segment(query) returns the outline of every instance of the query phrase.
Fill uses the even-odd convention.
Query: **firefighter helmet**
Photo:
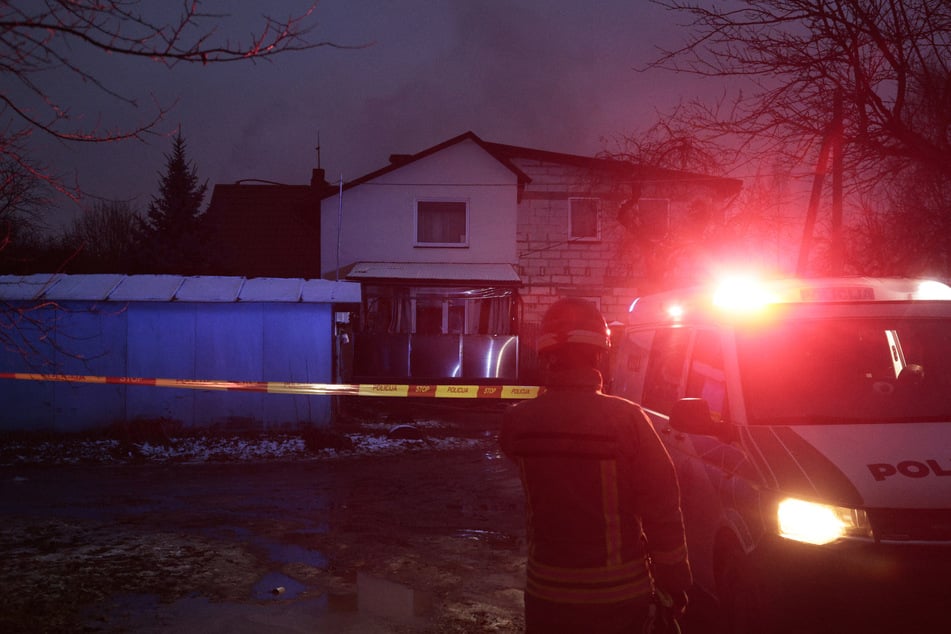
[[[567,344],[581,344],[591,346],[599,350],[606,350],[610,348],[610,331],[602,315],[593,303],[579,298],[565,298],[554,303],[547,311],[543,317],[537,344],[537,352],[542,353],[557,349]]]

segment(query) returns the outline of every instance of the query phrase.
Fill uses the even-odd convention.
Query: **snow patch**
[[[385,423],[370,423],[362,425],[360,431],[342,434],[352,442],[352,449],[308,449],[303,436],[292,434],[271,435],[258,438],[248,438],[240,436],[195,436],[138,442],[114,440],[90,440],[68,439],[41,442],[11,441],[0,447],[0,466],[32,464],[79,464],[145,462],[153,463],[174,462],[192,463],[308,459],[332,459],[350,456],[386,455],[413,452],[465,450],[479,447],[488,442],[486,438],[457,437],[443,434],[432,438],[425,432],[440,429],[443,425],[435,420],[413,424],[423,432],[421,439],[391,438],[386,434],[394,425]]]

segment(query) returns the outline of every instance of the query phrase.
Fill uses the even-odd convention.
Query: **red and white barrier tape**
[[[511,399],[531,399],[537,397],[541,388],[537,386],[385,384],[343,384],[276,382],[253,382],[98,376],[82,375],[22,373],[0,373],[0,379],[85,383],[90,384],[116,384],[226,391],[261,392],[279,394],[312,395],[344,395],[390,397],[454,398]]]

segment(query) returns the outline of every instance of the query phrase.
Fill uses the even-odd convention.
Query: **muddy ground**
[[[521,489],[513,466],[500,456],[495,443],[501,409],[460,420],[452,418],[422,426],[419,438],[386,438],[395,425],[374,426],[373,433],[385,437],[389,451],[369,453],[343,445],[335,450],[307,451],[247,460],[225,453],[198,461],[180,453],[157,460],[132,441],[113,448],[109,457],[84,456],[75,460],[31,460],[25,444],[6,451],[0,464],[0,631],[7,632],[355,632],[521,632],[524,576],[524,526]],[[408,613],[380,612],[357,592],[367,580],[384,583],[390,597],[415,597],[417,607]],[[352,420],[335,427],[335,434],[366,438],[366,421]]]

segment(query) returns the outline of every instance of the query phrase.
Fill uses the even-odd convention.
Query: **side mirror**
[[[729,440],[733,437],[733,428],[727,423],[715,421],[711,414],[708,402],[701,398],[683,398],[674,403],[669,420],[670,426],[675,430],[682,433],[714,436]]]
[[[901,387],[910,387],[920,385],[924,379],[925,375],[923,367],[918,364],[908,364],[899,372],[897,379],[897,385]]]

